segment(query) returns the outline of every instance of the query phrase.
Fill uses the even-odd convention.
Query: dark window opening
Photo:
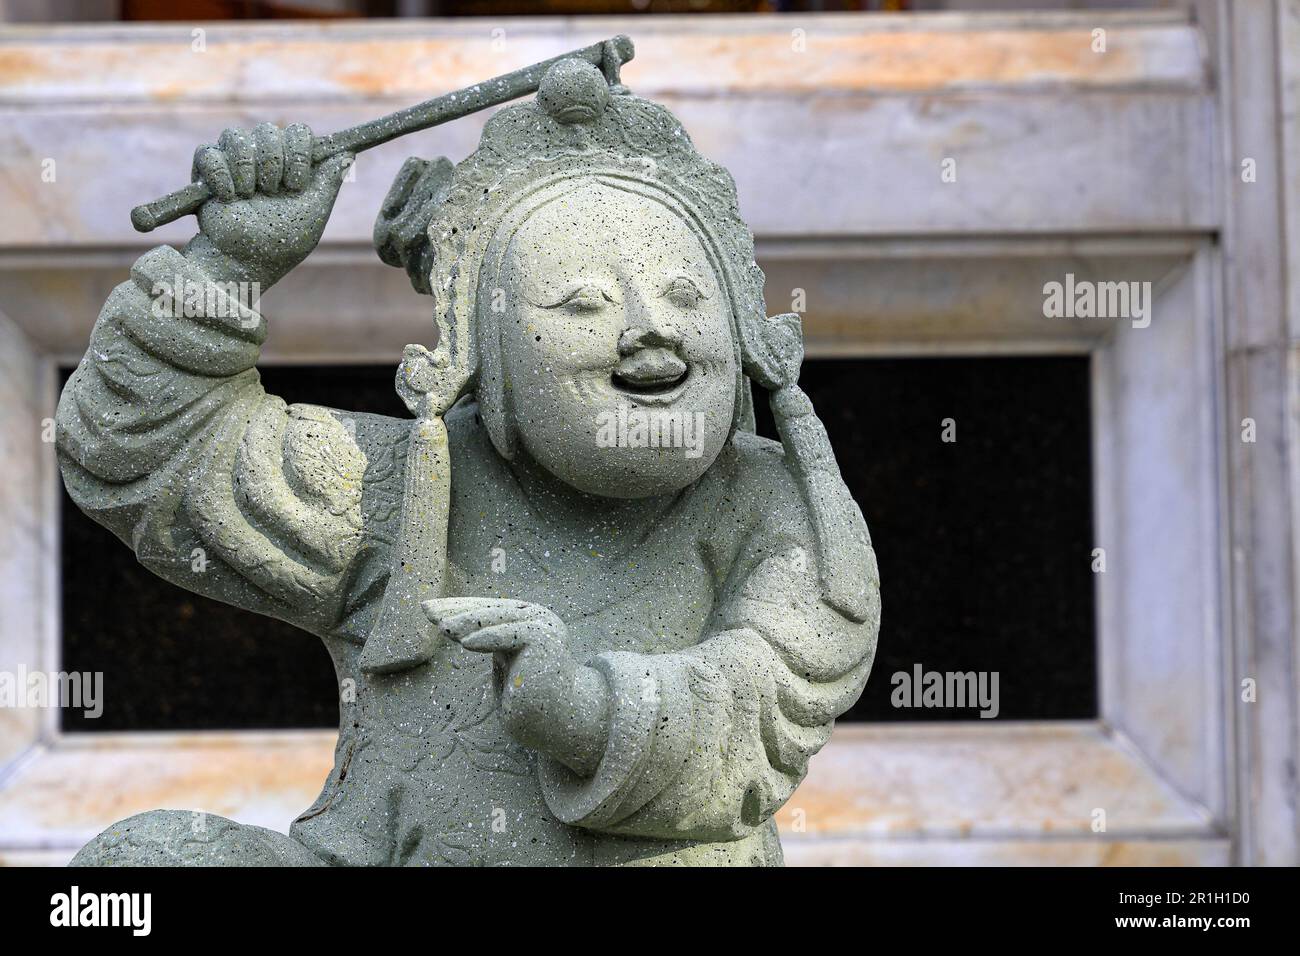
[[[881,568],[884,613],[877,658],[865,692],[847,719],[878,721],[978,718],[978,710],[895,708],[892,675],[902,672],[997,672],[1000,719],[1085,719],[1097,716],[1092,550],[1089,361],[1082,357],[808,360],[800,379],[829,432],[844,477],[866,515]],[[317,639],[291,626],[184,591],[157,578],[137,563],[114,536],[80,513],[64,493],[62,513],[63,669],[104,672],[105,709],[101,718],[88,721],[79,710],[63,710],[64,730],[113,731],[332,727],[337,725],[337,688],[329,656]],[[386,366],[270,366],[261,370],[267,389],[292,401],[405,416],[393,389],[393,368]],[[757,403],[760,433],[773,435],[762,393]],[[954,419],[956,442],[942,441],[946,418]]]
[[[866,689],[847,719],[882,721],[979,719],[978,708],[895,708],[890,698],[915,686],[919,664],[924,687],[927,672],[985,672],[987,690],[996,671],[999,719],[1089,719],[1098,714],[1094,606],[1089,358],[1083,357],[809,360],[800,379],[827,429],[842,473],[866,518],[882,575],[882,623],[876,659]],[[766,401],[759,397],[756,407],[760,433],[774,438]],[[956,441],[944,442],[944,419],[952,419]]]
[[[337,727],[338,686],[329,654],[319,640],[294,626],[191,593],[162,580],[141,566],[115,536],[81,513],[62,491],[62,668],[71,671],[103,672],[105,707],[99,719],[86,719],[80,709],[62,709],[62,727],[70,731],[209,730]],[[394,391],[392,366],[267,366],[260,369],[266,389],[289,400],[392,415],[408,415]]]

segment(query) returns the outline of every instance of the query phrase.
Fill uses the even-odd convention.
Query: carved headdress
[[[496,318],[491,309],[477,309],[482,279],[492,276],[504,243],[535,208],[585,180],[596,179],[607,185],[651,196],[667,206],[694,231],[709,255],[729,301],[740,370],[741,343],[759,340],[766,317],[762,294],[764,276],[754,261],[753,236],[740,216],[735,184],[728,171],[699,154],[682,126],[666,108],[635,96],[586,61],[564,60],[548,71],[535,99],[503,109],[486,123],[478,149],[462,162],[409,160],[392,188],[376,227],[376,245],[383,261],[406,269],[416,290],[432,295],[440,336],[439,351],[469,357],[477,363],[474,386],[484,419],[499,450],[508,455],[510,441],[502,422],[503,387]],[[752,429],[751,390],[742,370],[735,424]],[[398,384],[409,404],[419,401],[417,381]],[[419,369],[418,353],[408,355],[408,367]]]

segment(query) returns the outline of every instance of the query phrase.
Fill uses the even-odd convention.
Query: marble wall
[[[130,230],[129,207],[185,183],[192,149],[231,124],[304,121],[324,133],[622,31],[638,43],[625,81],[678,113],[704,151],[734,171],[775,309],[805,289],[810,354],[898,355],[1067,353],[1093,356],[1098,538],[1117,562],[1098,582],[1102,717],[1094,723],[1016,727],[844,728],[781,816],[791,862],[1296,863],[1295,762],[1299,745],[1295,605],[1300,277],[1296,97],[1300,84],[1300,0],[1237,4],[1207,0],[1181,11],[795,18],[716,17],[318,24],[24,27],[0,31],[0,590],[0,668],[58,666],[52,451],[39,432],[52,410],[54,365],[79,356],[102,298],[149,242],[184,240],[193,226],[179,223],[147,239]],[[191,805],[281,827],[313,794],[330,747],[329,735],[67,736],[43,713],[0,710],[0,859],[56,862],[99,826],[146,806]],[[343,193],[320,250],[263,302],[274,323],[267,357],[295,361],[388,360],[430,328],[402,275],[377,263],[368,243],[374,208],[407,154],[463,156],[475,145],[479,120],[473,118],[366,153]],[[1151,282],[1158,298],[1152,328],[1043,318],[1043,284],[1066,275]],[[1256,419],[1262,438],[1243,444],[1238,422]],[[1241,680],[1257,681],[1257,700],[1240,700]]]

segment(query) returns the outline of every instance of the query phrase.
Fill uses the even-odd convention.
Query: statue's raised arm
[[[340,626],[367,537],[362,490],[371,454],[385,456],[404,429],[385,420],[285,402],[264,392],[255,367],[268,328],[259,308],[260,296],[310,253],[320,237],[352,157],[343,154],[314,167],[310,159],[311,132],[301,124],[280,129],[265,123],[251,131],[228,129],[216,144],[197,149],[192,172],[216,197],[199,211],[200,231],[182,252],[162,245],[141,256],[128,279],[111,292],[94,327],[89,348],[64,390],[57,416],[59,457],[66,485],[79,507],[130,545],[144,565],[183,587],[284,619],[321,634]]]

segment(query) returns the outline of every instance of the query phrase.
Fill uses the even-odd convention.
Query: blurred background
[[[319,642],[294,628],[189,594],[154,578],[62,492],[45,426],[105,296],[149,245],[188,239],[192,219],[143,237],[130,229],[129,208],[185,183],[193,150],[228,126],[304,122],[325,133],[622,32],[638,44],[623,81],[676,112],[703,152],[732,171],[766,276],[769,312],[801,311],[809,350],[803,377],[871,529],[882,572],[884,618],[873,676],[781,818],[790,863],[1295,864],[1298,850],[1294,764],[1300,739],[1295,617],[1295,340],[1300,324],[1294,148],[1300,144],[1300,0],[1174,2],[565,0],[321,0],[317,2],[0,0],[0,425],[5,479],[0,494],[0,670],[103,673],[104,713],[0,706],[0,863],[58,863],[109,822],[157,805],[204,809],[282,830],[315,796],[329,764],[338,710],[335,673]],[[391,143],[361,156],[317,253],[262,301],[273,326],[262,369],[266,387],[287,400],[402,415],[391,377],[403,344],[431,340],[429,306],[370,249],[372,218],[406,155],[462,157],[474,149],[483,114]],[[1049,317],[1044,292],[1065,281],[1128,283],[1151,290],[1150,316]],[[997,681],[995,715],[971,702],[923,706],[897,689],[932,671]]]
[[[569,16],[648,14],[747,14],[844,12],[855,13],[882,13],[920,11],[1036,11],[1174,8],[1186,5],[1173,0],[1013,0],[733,0],[523,0],[304,0],[288,3],[255,0],[31,0],[6,0],[4,11],[10,22],[176,21],[375,18]]]

